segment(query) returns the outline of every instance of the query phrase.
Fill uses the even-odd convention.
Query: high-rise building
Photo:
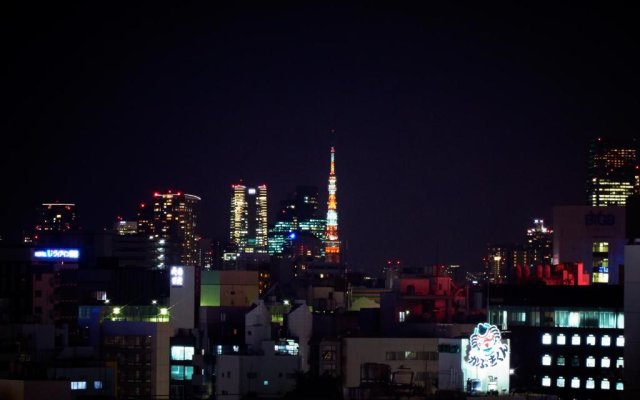
[[[509,260],[509,246],[505,245],[500,245],[490,244],[487,248],[487,252],[483,260],[485,269],[486,277],[490,282],[497,283],[502,282],[506,279]]]
[[[157,240],[157,268],[164,269],[174,264],[187,265],[196,265],[198,260],[197,231],[197,207],[201,198],[194,195],[179,192],[173,193],[169,191],[165,193],[154,193],[153,214],[153,235]]]
[[[328,189],[328,206],[326,226],[325,251],[325,261],[331,263],[340,263],[340,251],[341,243],[338,234],[338,222],[337,199],[336,195],[337,189],[337,180],[335,170],[335,147],[331,146],[330,165],[330,169]]]
[[[268,240],[267,237],[268,230],[267,223],[267,186],[263,184],[256,187],[247,187],[241,184],[234,184],[232,190],[230,220],[230,242],[240,253],[266,253]]]
[[[326,230],[326,220],[320,216],[318,196],[318,191],[317,187],[311,186],[297,186],[295,194],[286,200],[281,202],[281,208],[276,217],[276,222],[269,228],[269,254],[274,255],[282,255],[286,247],[290,246],[292,242],[306,233],[310,234],[319,241],[321,250],[317,256],[321,258],[324,254],[324,242]]]
[[[640,169],[638,159],[638,141],[634,140],[624,143],[599,137],[591,141],[589,153],[589,166],[587,186],[588,205],[594,206],[625,205],[627,197],[638,191],[640,184]]]
[[[526,246],[527,256],[526,258],[529,265],[551,265],[553,257],[553,230],[544,226],[544,220],[540,219],[534,219],[534,227],[527,229],[527,239]]]
[[[68,232],[78,230],[76,217],[75,204],[69,203],[43,203],[41,207],[39,208],[40,218],[36,227],[36,234],[40,232]]]

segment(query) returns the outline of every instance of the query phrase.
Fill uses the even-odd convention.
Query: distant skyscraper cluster
[[[36,227],[36,232],[68,232],[77,230],[77,226],[75,204],[71,203],[43,203],[40,209],[40,220]]]
[[[625,142],[615,141],[600,137],[592,140],[589,152],[589,171],[587,185],[587,194],[588,204],[592,206],[625,205],[628,197],[640,189],[640,170],[638,158],[638,140]]]

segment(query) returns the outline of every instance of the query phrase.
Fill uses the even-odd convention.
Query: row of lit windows
[[[549,345],[553,344],[553,339],[552,335],[548,333],[544,333],[542,336],[542,345]],[[607,335],[603,335],[600,339],[600,346],[607,347],[611,346],[611,336]],[[566,345],[567,339],[565,334],[560,333],[556,337],[555,344],[560,345]],[[582,344],[582,338],[579,334],[574,334],[571,338],[571,345],[578,346]],[[595,346],[597,342],[595,335],[591,334],[586,336],[585,341],[586,345]],[[624,335],[619,335],[616,339],[616,347],[624,347],[625,343]]]
[[[581,380],[577,377],[573,377],[570,382],[570,387],[573,389],[580,389],[582,385]],[[596,381],[592,378],[587,378],[584,382],[584,387],[587,389],[596,389]],[[611,390],[611,382],[605,378],[600,381],[599,388],[602,390]],[[557,377],[555,382],[555,386],[559,388],[565,388],[567,383],[565,378],[561,376]],[[542,386],[547,387],[551,387],[552,383],[552,378],[548,376],[544,376],[542,379]],[[617,381],[615,384],[615,389],[620,391],[624,390],[624,383],[621,381]]]
[[[551,366],[553,363],[553,358],[550,354],[546,354],[542,356],[542,366]],[[611,359],[608,357],[603,357],[600,361],[600,368],[611,368]],[[586,367],[593,368],[596,366],[596,359],[592,356],[588,356],[585,363]],[[566,366],[566,361],[564,355],[560,355],[556,357],[556,366]],[[578,356],[573,356],[571,360],[571,366],[576,367],[580,366],[580,360]],[[618,357],[616,361],[615,368],[624,368],[624,361],[623,357]]]
[[[615,311],[593,310],[574,311],[570,310],[549,310],[534,308],[510,307],[506,307],[500,310],[492,310],[490,313],[490,319],[493,324],[505,326],[509,323],[522,326],[549,326],[573,328],[624,329],[624,313]]]
[[[85,381],[71,381],[70,384],[71,390],[87,390],[87,382]],[[95,390],[99,390],[103,388],[103,384],[102,381],[93,381],[93,387]]]

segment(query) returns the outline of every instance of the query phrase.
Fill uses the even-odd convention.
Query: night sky
[[[87,230],[110,226],[118,214],[131,219],[139,202],[149,200],[153,190],[179,189],[203,197],[199,224],[204,237],[227,238],[230,186],[241,178],[248,184],[268,184],[271,222],[280,201],[299,184],[318,185],[325,211],[331,129],[336,130],[339,224],[341,239],[348,241],[351,268],[379,269],[387,258],[399,258],[411,266],[453,262],[477,271],[487,242],[519,241],[535,216],[550,220],[553,205],[584,203],[588,139],[594,135],[627,136],[639,133],[640,45],[636,10],[604,7],[610,3],[539,6],[537,2],[523,4],[476,2],[472,5],[375,5],[354,2],[240,3],[235,6],[137,5],[109,2],[74,5],[23,3],[1,6],[4,61],[1,176],[2,184],[0,233],[6,238],[17,237],[21,229],[31,228],[38,203],[57,200],[77,203],[82,226]]]

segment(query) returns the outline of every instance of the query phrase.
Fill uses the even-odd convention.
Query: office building
[[[233,184],[232,189],[230,220],[230,242],[239,253],[267,253],[267,235],[268,231],[267,222],[267,186],[263,184],[256,187],[248,187],[242,184]]]
[[[526,257],[530,266],[541,265],[551,265],[553,254],[553,230],[544,225],[544,220],[540,219],[534,219],[534,227],[527,229],[527,236],[526,249],[528,253]]]
[[[501,282],[505,280],[508,272],[509,256],[510,253],[509,248],[511,246],[491,244],[487,248],[487,252],[483,260],[485,269],[486,277],[490,282]]]
[[[638,139],[625,142],[599,137],[591,141],[589,152],[589,165],[587,189],[588,204],[592,206],[625,205],[627,197],[637,191],[640,185],[640,172],[638,158]]]
[[[620,283],[620,271],[623,264],[625,239],[625,207],[617,206],[598,207],[594,206],[558,206],[553,208],[553,217],[555,229],[553,238],[554,242],[553,246],[554,252],[553,265],[564,263],[583,263],[586,272],[592,273],[592,283]]]
[[[153,234],[157,241],[157,268],[164,269],[173,265],[196,265],[198,260],[197,231],[197,208],[201,198],[197,196],[185,193],[168,191],[167,193],[154,193],[153,214]],[[141,227],[139,218],[138,223],[138,230],[147,228]]]
[[[624,379],[625,363],[625,321],[622,286],[616,285],[564,286],[526,285],[490,285],[488,323],[496,325],[512,343],[511,363],[514,373],[511,377],[511,386],[517,390],[528,390],[558,396],[562,398],[593,399],[607,399],[620,398],[625,385]]]
[[[319,251],[311,251],[311,255],[318,258],[324,256],[324,245],[326,230],[326,220],[320,216],[318,196],[318,189],[313,186],[297,186],[294,195],[288,199],[281,202],[281,208],[276,217],[276,222],[269,228],[269,255],[282,255],[286,252],[291,255],[292,249],[296,243],[296,239],[302,240],[303,237],[315,238],[317,242]],[[305,254],[310,252],[305,250]],[[306,244],[304,247],[309,248]]]

